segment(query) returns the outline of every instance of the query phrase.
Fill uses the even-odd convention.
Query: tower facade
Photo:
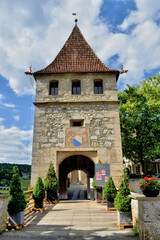
[[[87,174],[88,184],[89,187],[89,178],[94,177],[94,165],[100,161],[102,163],[109,163],[111,175],[116,183],[119,183],[123,171],[119,113],[117,91],[116,84],[120,71],[109,68],[103,64],[85,40],[77,25],[75,25],[70,36],[53,62],[45,68],[33,74],[36,81],[36,92],[35,107],[34,128],[32,161],[31,184],[34,185],[38,176],[45,178],[50,161],[52,161],[54,165],[60,184],[60,194],[61,198],[67,198],[67,175],[74,170],[82,170]]]

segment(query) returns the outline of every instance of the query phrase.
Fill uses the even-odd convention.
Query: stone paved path
[[[116,212],[105,212],[105,206],[101,204],[97,204],[94,202],[85,200],[83,201],[62,201],[54,206],[49,205],[43,213],[36,213],[32,214],[31,219],[28,225],[21,230],[17,231],[10,231],[3,233],[0,237],[1,240],[31,239],[59,239],[57,240],[66,239],[81,239],[94,240],[101,239],[116,240],[114,239],[138,240],[138,238],[131,238],[132,231],[129,229],[121,230],[117,229],[116,222]]]
[[[136,237],[134,238],[130,237],[132,233],[132,229],[119,230],[116,225],[117,221],[116,216],[116,212],[106,212],[106,204],[97,204],[93,201],[85,200],[68,200],[66,201],[61,201],[56,205],[45,205],[45,211],[42,213],[31,213],[26,220],[26,226],[21,230],[13,231],[9,231],[4,233],[0,236],[0,240],[19,240],[17,239],[26,240],[31,239],[35,240],[42,239],[59,239],[57,240],[73,239],[100,240],[98,239],[117,240],[132,240],[136,240],[140,239]],[[73,186],[70,190],[70,195],[71,199],[76,199],[78,196],[78,199],[85,199],[85,187],[80,187]]]

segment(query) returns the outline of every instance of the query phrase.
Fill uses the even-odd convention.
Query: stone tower
[[[88,184],[88,192],[89,190],[89,178],[94,177],[94,169],[95,163],[101,162],[110,164],[111,175],[116,183],[119,183],[123,170],[121,141],[119,115],[118,101],[116,83],[119,76],[119,71],[110,68],[104,65],[96,55],[84,38],[76,23],[71,34],[57,56],[52,63],[45,68],[33,73],[36,83],[35,115],[34,122],[34,130],[32,160],[31,184],[34,185],[38,176],[45,178],[50,161],[53,162],[60,184],[60,197],[63,199],[67,198],[67,175],[74,170],[81,170],[87,174]]]

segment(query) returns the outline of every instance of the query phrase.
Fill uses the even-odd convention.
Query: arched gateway
[[[84,171],[87,175],[87,185],[88,199],[90,194],[89,189],[90,185],[89,184],[89,179],[94,177],[94,173],[95,165],[93,161],[87,157],[82,155],[73,155],[69,157],[68,157],[61,162],[59,166],[59,176],[60,194],[60,199],[67,199],[68,197],[67,193],[68,187],[68,181],[67,177],[69,173],[75,170],[79,170]]]
[[[116,84],[120,71],[105,66],[96,55],[86,41],[77,25],[75,25],[71,34],[61,50],[53,62],[43,69],[33,73],[36,83],[35,115],[34,120],[34,128],[31,177],[31,184],[34,185],[38,176],[45,178],[50,161],[53,162],[60,184],[60,193],[61,197],[66,198],[67,194],[67,189],[65,184],[67,173],[73,170],[82,170],[87,173],[88,179],[94,175],[94,165],[99,162],[109,164],[110,168],[110,173],[116,183],[119,183],[123,170],[121,142],[118,101]]]

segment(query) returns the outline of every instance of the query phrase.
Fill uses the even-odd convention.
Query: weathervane
[[[128,71],[129,70],[123,69],[123,65],[121,63],[120,66],[121,64],[121,69],[120,74],[127,73]]]
[[[72,13],[73,16],[75,16],[75,23],[77,26],[78,19],[76,19],[76,13]]]

